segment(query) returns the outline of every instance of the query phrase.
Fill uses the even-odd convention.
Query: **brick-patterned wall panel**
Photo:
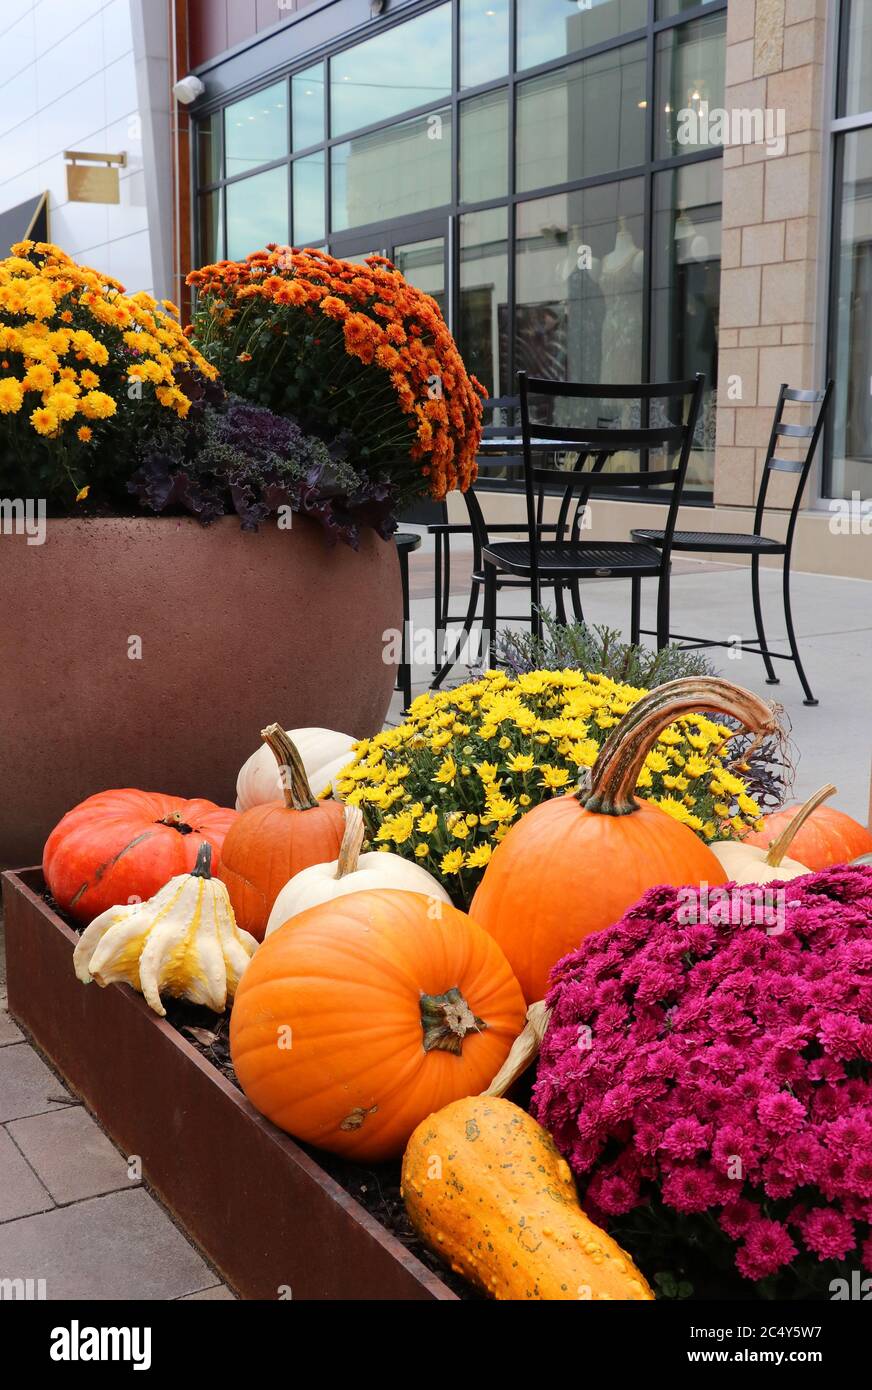
[[[825,40],[825,27],[831,8],[825,0],[730,0],[727,16],[726,109],[784,113],[785,148],[772,153],[762,144],[737,145],[724,150],[723,239],[719,357],[719,396],[715,501],[725,505],[753,505],[766,451],[774,406],[781,381],[800,386],[815,386],[818,275],[824,272],[817,262]],[[776,477],[771,495],[776,504],[789,482]],[[741,390],[741,398],[729,399],[731,391]]]

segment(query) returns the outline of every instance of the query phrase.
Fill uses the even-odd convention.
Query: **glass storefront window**
[[[291,83],[292,105],[292,150],[297,151],[321,143],[325,137],[325,97],[324,88],[325,78],[324,63],[319,63],[293,76]]]
[[[447,109],[418,117],[331,147],[332,208],[332,230],[337,231],[378,222],[388,222],[405,215],[445,205],[451,202],[452,146],[451,109]]]
[[[509,0],[460,0],[460,86],[466,88],[492,81],[506,75],[509,68]]]
[[[517,189],[521,192],[568,182],[644,163],[646,54],[644,42],[626,45],[523,83],[517,90]]]
[[[845,116],[858,115],[872,110],[872,0],[844,0],[842,23],[847,26],[846,45],[847,60],[843,80],[839,114]]]
[[[465,214],[460,219],[459,303],[460,311],[458,342],[466,364],[485,386],[492,397],[511,394],[508,388],[508,338],[510,325],[508,290],[508,210],[503,208]]]
[[[216,183],[222,178],[221,135],[222,113],[216,112],[200,122],[197,129],[198,149],[198,174],[201,185]]]
[[[326,224],[325,213],[325,158],[323,150],[295,160],[292,167],[293,201],[293,242],[298,246],[322,241],[325,235]]]
[[[408,110],[441,101],[451,93],[451,6],[446,4],[381,33],[334,56],[330,61],[331,135],[336,136],[388,120]]]
[[[833,366],[831,372],[836,384],[833,414],[834,423],[832,456],[824,494],[832,497],[848,497],[858,491],[862,500],[872,498],[872,340],[869,327],[872,322],[872,127],[841,136],[840,169],[836,214],[841,236],[835,249],[834,286],[831,326]]]
[[[504,88],[463,101],[460,107],[460,202],[481,202],[506,196],[508,192],[509,164],[508,122],[508,91]]]
[[[288,168],[284,165],[228,185],[226,189],[227,209],[227,258],[237,260],[273,241],[285,244],[288,240]]]
[[[718,366],[718,339],[721,237],[722,160],[710,160],[681,167],[654,175],[654,204],[651,325],[652,337],[652,380],[684,380],[702,371],[706,377],[706,391],[687,476],[688,486],[710,488],[713,482]]]
[[[656,18],[660,20],[677,16],[691,9],[697,8],[702,4],[706,3],[706,0],[656,0]]]
[[[445,239],[440,236],[398,245],[393,248],[393,263],[409,283],[431,295],[444,311],[445,279]]]
[[[660,158],[688,153],[713,146],[717,123],[711,118],[716,111],[725,109],[725,49],[726,15],[722,12],[662,31],[657,37],[655,71],[656,75],[657,153]]]
[[[226,108],[224,113],[226,177],[237,175],[288,155],[287,84],[283,81]]]
[[[600,383],[621,383],[642,380],[644,252],[644,180],[632,179],[521,203],[517,206],[516,253],[517,305],[515,319],[516,366],[541,377]],[[554,402],[557,414],[571,412],[582,402]]]
[[[572,0],[517,0],[518,26],[518,68],[523,69],[579,52],[645,26],[647,20],[648,0],[597,0],[587,4]]]
[[[223,258],[222,200],[224,190],[219,189],[200,196],[199,204],[200,265],[211,264]]]

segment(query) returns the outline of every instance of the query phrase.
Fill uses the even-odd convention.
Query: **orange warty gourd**
[[[98,792],[69,811],[49,835],[43,854],[43,872],[48,889],[61,909],[85,925],[110,907],[151,899],[172,877],[193,872],[202,844],[211,844],[213,864],[218,863],[227,831],[237,819],[237,812],[204,800],[190,800],[128,788]]]
[[[848,863],[860,856],[872,852],[872,834],[861,824],[845,813],[828,805],[819,805],[805,821],[792,840],[790,855],[810,870],[817,872],[837,864]],[[782,835],[799,809],[796,804],[765,816],[762,830],[750,833],[743,837],[743,843],[767,849]]]
[[[282,1129],[305,1141],[356,1160],[379,1161],[399,1157],[416,1125],[433,1110],[483,1088],[502,1065],[524,1022],[524,1004],[519,987],[498,945],[458,909],[420,894],[386,888],[347,895],[304,911],[269,936],[256,953],[241,982],[231,1017],[230,1046],[237,1077],[252,1104]]]
[[[337,859],[344,828],[344,807],[338,803],[314,799],[300,756],[282,726],[273,723],[260,734],[275,756],[281,773],[285,802],[258,805],[240,813],[225,843],[219,873],[228,890],[238,926],[262,942],[275,898],[291,877],[312,865]]]
[[[653,804],[633,795],[646,756],[661,732],[682,715],[707,710],[733,716],[756,733],[773,733],[779,729],[771,709],[753,694],[720,679],[694,678],[667,683],[641,699],[612,731],[591,770],[589,785],[572,794],[542,803],[520,819],[495,851],[470,908],[470,915],[500,943],[530,1004],[544,996],[552,966],[590,934],[610,926],[651,887],[727,883],[726,875],[711,850],[688,828]]]
[[[607,1233],[590,1221],[579,1205],[571,1172],[546,1131],[526,1112],[505,1099],[478,1096],[461,1099],[423,1120],[411,1137],[402,1164],[402,1194],[413,1226],[424,1242],[461,1275],[493,1299],[519,1301],[652,1300],[653,1292],[630,1258]]]

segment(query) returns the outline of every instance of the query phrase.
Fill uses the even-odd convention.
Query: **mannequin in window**
[[[600,378],[603,383],[633,382],[639,379],[641,364],[642,322],[642,290],[644,271],[644,253],[637,247],[625,216],[618,217],[618,228],[614,247],[601,261],[593,260],[590,272],[602,292],[605,302],[605,312],[602,325]]]

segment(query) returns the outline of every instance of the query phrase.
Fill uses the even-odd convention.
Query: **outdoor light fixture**
[[[188,75],[178,81],[173,88],[173,93],[179,103],[185,105],[190,105],[205,93],[206,89],[204,83],[194,75]]]
[[[375,18],[384,13],[387,7],[387,0],[370,0],[370,9],[371,17]]]

